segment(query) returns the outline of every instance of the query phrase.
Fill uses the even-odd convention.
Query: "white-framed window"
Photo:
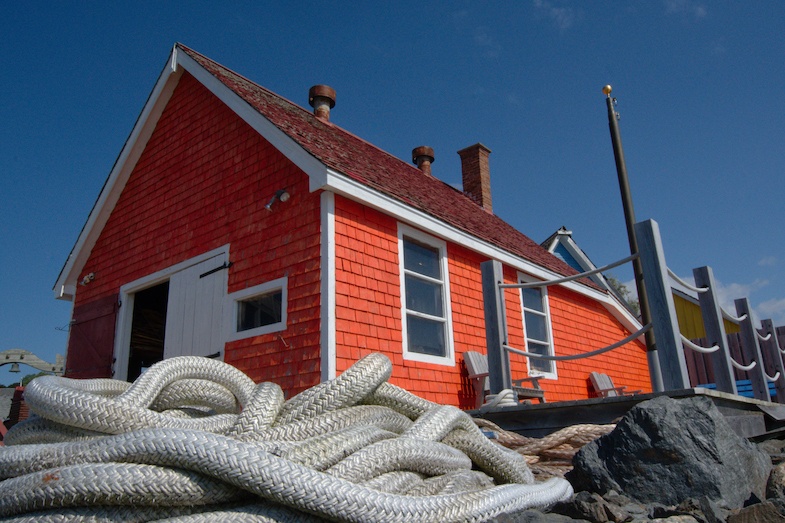
[[[549,309],[547,287],[521,288],[521,299],[523,314],[523,323],[526,351],[532,353],[554,356],[551,321]],[[556,378],[557,374],[555,361],[536,358],[528,358],[529,374],[549,378]],[[519,283],[528,283],[536,280],[519,273]]]
[[[401,280],[403,355],[405,359],[454,366],[454,359],[446,243],[443,241],[401,224],[399,228],[399,256]]]
[[[287,278],[284,277],[228,294],[226,326],[228,326],[227,339],[233,341],[278,331],[286,330],[287,302]]]

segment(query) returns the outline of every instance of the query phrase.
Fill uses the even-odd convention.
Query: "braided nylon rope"
[[[578,424],[566,427],[541,438],[529,438],[503,429],[489,420],[481,419],[474,419],[477,425],[493,433],[497,442],[505,447],[512,449],[523,456],[537,477],[563,476],[566,472],[572,469],[572,460],[575,454],[586,444],[610,432],[615,428],[614,424],[599,425],[595,424]]]
[[[285,401],[280,387],[269,382],[256,385],[235,367],[206,358],[180,357],[157,363],[132,384],[108,380],[77,380],[41,376],[27,385],[26,398],[34,417],[11,428],[0,451],[0,517],[5,521],[97,522],[108,521],[181,521],[306,522],[323,520],[363,522],[434,521],[483,521],[505,512],[552,504],[572,495],[571,485],[559,477],[536,483],[524,457],[487,439],[470,417],[454,407],[436,405],[387,383],[392,369],[388,358],[372,353],[339,376]]]

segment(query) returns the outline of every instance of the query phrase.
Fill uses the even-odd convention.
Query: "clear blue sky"
[[[176,2],[5,2],[0,19],[0,93],[0,240],[0,351],[20,347],[49,360],[65,352],[71,303],[54,300],[52,286],[173,45],[178,40],[304,107],[309,86],[326,82],[338,91],[331,121],[405,160],[416,145],[435,147],[434,175],[460,186],[459,149],[480,141],[490,148],[494,212],[539,242],[564,224],[598,266],[627,256],[628,247],[601,86],[612,83],[621,116],[621,129],[637,218],[659,221],[669,267],[686,278],[696,266],[711,265],[727,299],[748,296],[758,316],[785,325],[785,150],[785,1],[738,2],[690,0],[615,2],[524,0],[513,2]],[[0,384],[13,381],[7,366],[0,369]],[[631,280],[630,271],[617,270],[620,280]]]

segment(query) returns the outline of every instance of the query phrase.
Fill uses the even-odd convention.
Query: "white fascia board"
[[[185,53],[179,53],[177,61],[178,65],[183,67],[187,72],[193,76],[242,119],[310,177],[323,177],[326,166],[261,114],[240,96],[224,84],[198,63]]]
[[[147,100],[106,181],[54,286],[55,299],[73,300],[79,275],[91,252],[105,224],[113,210],[127,181],[147,143],[182,74],[182,70],[177,70],[176,63],[177,52],[175,47]]]
[[[335,378],[337,374],[336,365],[336,302],[335,245],[335,205],[334,192],[324,191],[320,193],[322,233],[321,234],[321,310],[321,381],[325,382]]]
[[[374,208],[407,224],[472,250],[542,280],[561,278],[563,275],[557,274],[487,242],[481,240],[428,214],[414,208],[343,175],[331,169],[327,169],[323,184],[319,186],[311,185],[311,191],[319,189],[331,191]],[[605,293],[574,282],[562,284],[569,289],[596,300],[608,299]]]

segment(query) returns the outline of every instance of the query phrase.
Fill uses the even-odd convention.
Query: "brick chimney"
[[[492,212],[492,203],[490,181],[489,159],[490,149],[479,143],[458,151],[461,160],[463,187],[464,193],[487,211]]]
[[[412,162],[425,174],[431,176],[431,164],[435,161],[434,152],[432,148],[428,146],[420,146],[412,150]]]
[[[325,121],[329,121],[330,117],[330,110],[335,106],[336,96],[335,90],[326,85],[315,85],[309,89],[309,103],[314,109],[314,115]]]

